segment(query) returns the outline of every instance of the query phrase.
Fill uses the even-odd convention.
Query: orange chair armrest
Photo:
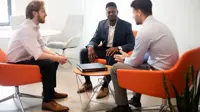
[[[39,67],[35,65],[28,65],[14,64],[0,63],[0,85],[8,86],[15,85],[15,86],[19,85],[32,84],[30,83],[40,82],[41,80],[41,76]]]
[[[100,63],[106,65],[106,59],[97,58],[98,59],[95,59],[96,64],[97,63]]]

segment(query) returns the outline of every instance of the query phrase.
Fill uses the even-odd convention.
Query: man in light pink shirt
[[[42,108],[44,110],[48,110],[56,112],[65,112],[69,110],[69,108],[65,106],[63,106],[57,103],[52,99],[55,99],[65,98],[69,95],[61,93],[57,93],[54,89],[56,86],[56,74],[57,68],[59,63],[62,64],[66,63],[67,59],[66,57],[58,55],[50,51],[45,45],[41,37],[39,30],[39,24],[41,23],[45,23],[45,18],[47,15],[45,11],[44,5],[44,1],[34,0],[29,3],[26,9],[26,19],[21,25],[19,29],[17,30],[9,44],[9,46],[7,62],[11,63],[22,64],[38,65],[40,67],[40,71],[42,75],[43,93],[44,99],[43,97]]]

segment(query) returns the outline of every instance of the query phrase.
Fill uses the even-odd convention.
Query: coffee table
[[[107,68],[107,70],[105,71],[91,72],[84,72],[84,73],[79,70],[80,69],[74,68],[73,71],[74,72],[76,76],[77,84],[78,89],[80,89],[79,84],[80,81],[81,85],[83,84],[80,78],[80,76],[105,76],[110,75],[110,68],[113,66],[105,65]],[[89,96],[87,92],[85,92],[89,100],[89,101],[84,109],[84,112],[86,112],[89,106],[89,105],[92,101],[92,99],[100,86],[102,85],[103,81],[103,79],[101,79],[100,83],[94,87],[93,88],[93,93],[91,97]],[[114,96],[114,92],[112,90],[110,86],[109,85],[109,89],[113,97],[114,98],[115,98]],[[79,94],[80,100],[80,101],[82,105],[82,101],[80,93]],[[96,109],[95,111],[97,111]]]

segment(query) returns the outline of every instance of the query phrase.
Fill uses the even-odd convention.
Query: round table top
[[[108,65],[104,65],[107,67],[107,71],[103,71],[93,72],[84,72],[84,73],[79,70],[78,68],[74,68],[73,71],[76,75],[90,76],[105,76],[110,75],[110,68],[113,66]]]

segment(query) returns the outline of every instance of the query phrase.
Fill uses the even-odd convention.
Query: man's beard
[[[38,22],[41,23],[45,23],[45,20],[42,19],[40,15],[38,17]]]
[[[110,22],[115,22],[116,21],[118,17],[115,15],[113,16],[109,16],[107,17]]]
[[[117,17],[113,18],[108,18],[110,22],[116,22],[117,21]]]
[[[139,19],[135,19],[136,25],[141,25],[141,23]]]
[[[117,19],[109,19],[110,22],[116,22]]]
[[[140,25],[141,23],[140,22],[136,22],[136,25]]]

